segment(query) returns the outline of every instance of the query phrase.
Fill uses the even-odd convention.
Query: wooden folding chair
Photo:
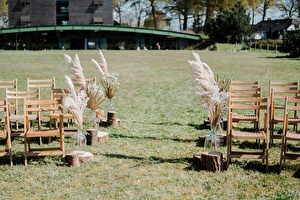
[[[269,84],[270,97],[271,104],[270,125],[270,144],[273,144],[275,138],[276,139],[281,139],[282,135],[273,130],[275,129],[275,125],[282,125],[284,120],[283,114],[284,110],[284,101],[286,96],[295,97],[300,96],[299,83],[298,81],[292,82],[282,82],[270,81]],[[293,128],[297,128],[296,126]]]
[[[96,84],[97,80],[96,77],[92,77],[90,78],[85,78],[86,84],[87,87],[89,84]],[[78,92],[83,89],[81,86],[81,84],[75,81],[73,82],[76,92]]]
[[[265,98],[259,97],[255,98],[251,97],[247,98],[243,98],[229,97],[229,101],[230,111],[228,115],[228,119],[227,142],[227,167],[233,158],[257,159],[261,159],[266,161],[266,173],[268,170],[268,157],[269,141],[268,136],[269,122],[270,102],[269,97]],[[255,127],[253,128],[243,121],[235,119],[236,115],[232,114],[235,112],[247,115],[249,111],[251,116],[255,110],[259,112],[256,113],[260,113],[260,111],[265,111],[264,118],[264,124],[263,128],[259,127]],[[251,140],[259,141],[263,141],[263,146],[256,142],[258,146],[256,150],[240,148],[233,145],[236,140],[240,141]],[[235,123],[235,126],[232,124]]]
[[[33,79],[27,78],[27,89],[28,91],[32,90],[36,90],[36,88],[39,92],[39,96],[38,99],[52,99],[51,93],[52,95],[52,89],[55,88],[55,78],[49,79]]]
[[[8,121],[8,117],[6,115],[6,101],[4,100],[0,100],[0,114],[4,116],[4,120],[2,121],[0,121],[0,138],[3,138],[5,141],[5,147],[1,149],[0,150],[0,157],[6,156],[4,157],[9,157],[10,161],[10,165],[13,166],[12,152],[11,147],[12,149],[11,140],[11,136],[10,129]]]
[[[25,165],[29,164],[27,158],[33,156],[56,156],[60,155],[64,160],[65,154],[64,139],[63,116],[62,112],[59,116],[59,127],[55,128],[43,126],[38,126],[34,127],[33,124],[35,120],[29,120],[29,113],[34,113],[39,116],[45,113],[49,117],[52,112],[57,112],[61,111],[61,102],[57,100],[31,100],[25,99],[25,110],[26,116],[25,127],[26,129],[24,137],[24,161]],[[50,144],[35,145],[31,143],[31,138],[40,138],[43,137],[59,137],[59,145],[54,145],[53,142]]]
[[[6,96],[6,89],[14,91],[17,91],[17,79],[12,79],[14,80],[0,80],[0,100],[4,100],[6,99],[5,94]],[[11,106],[15,107],[16,105],[11,102]],[[1,120],[3,118],[0,118],[0,122]]]
[[[299,96],[297,97],[285,97],[284,112],[283,133],[282,138],[280,160],[279,173],[281,172],[283,163],[287,159],[300,161],[300,149],[299,145],[300,139],[300,133],[297,129],[293,129],[293,131],[289,130],[289,126],[293,126],[299,124],[300,124],[300,98]],[[290,114],[293,117],[289,117]],[[295,112],[297,113],[295,117]]]
[[[11,133],[14,135],[19,135],[23,133],[24,133],[24,128],[23,130],[19,130],[19,122],[25,122],[25,112],[24,114],[25,108],[25,100],[32,99],[38,99],[38,90],[28,91],[13,91],[6,89],[6,100],[7,108],[6,110],[8,118],[8,122],[10,126]],[[29,115],[29,120],[32,120],[37,119],[37,115],[31,114],[33,115]],[[15,128],[13,129],[12,123],[13,124],[14,123],[15,124]],[[11,106],[12,103],[15,106]]]
[[[232,80],[230,85],[229,94],[231,98],[261,98],[262,96],[262,89],[259,85],[259,81],[242,81]],[[254,129],[255,129],[260,126],[259,124],[260,120],[259,119],[260,115],[259,110],[254,110],[254,112],[250,114],[245,115],[245,114],[232,113],[234,116],[234,121],[232,122],[240,122],[240,121],[252,123],[254,124]],[[229,112],[233,112],[232,111],[229,106]]]
[[[74,121],[74,117],[71,113],[70,114],[68,110],[63,108],[63,104],[61,104],[62,108],[62,112],[63,114],[64,120],[67,120],[67,128],[64,129],[64,131],[65,135],[74,134],[77,132],[77,129],[75,129],[69,128],[70,124],[70,122],[71,124],[73,119]],[[65,96],[69,94],[69,92],[67,89],[55,88],[52,91],[52,95],[53,99],[60,101],[62,103]],[[50,114],[50,119],[52,123],[50,124],[56,124],[57,119],[59,119],[59,114],[54,112]]]

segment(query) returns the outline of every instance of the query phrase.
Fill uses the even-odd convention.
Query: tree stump
[[[224,170],[226,167],[226,158],[224,158],[222,153],[220,152],[196,152],[193,157],[194,163],[200,167],[200,169],[213,172],[220,171]]]
[[[108,111],[107,116],[107,126],[110,126],[117,127],[117,112],[115,111]]]
[[[98,144],[98,130],[96,129],[87,129],[87,133],[88,133],[86,137],[87,139],[87,145],[93,146],[97,146]]]
[[[107,132],[98,131],[98,142],[101,143],[102,143],[108,140],[109,136],[109,133]]]
[[[80,165],[79,159],[77,154],[74,152],[70,152],[72,153],[66,154],[65,158],[66,160],[67,166],[72,167],[79,167]]]
[[[78,155],[79,161],[81,164],[84,163],[88,162],[92,162],[94,159],[94,155],[92,153],[88,152],[84,152],[84,154],[82,154]]]

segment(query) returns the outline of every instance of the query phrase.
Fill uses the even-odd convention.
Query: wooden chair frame
[[[25,107],[25,100],[32,99],[37,99],[38,97],[38,90],[26,91],[13,91],[6,89],[6,96],[7,110],[6,108],[8,118],[8,122],[10,126],[11,133],[19,135],[20,134],[24,134],[24,129],[20,131],[19,128],[18,123],[21,122],[25,122],[25,115],[24,111],[26,110]],[[37,118],[37,116],[35,115],[29,115],[29,120],[33,120]],[[16,127],[14,130],[12,127],[12,123],[15,123]],[[11,103],[12,101],[14,105],[15,104],[12,109]],[[24,108],[20,110],[19,108],[23,108],[22,107]],[[13,112],[11,111],[14,110]]]
[[[12,150],[11,137],[10,129],[8,121],[8,117],[6,115],[6,101],[4,100],[0,100],[0,112],[5,114],[4,119],[4,121],[0,121],[1,124],[4,124],[4,128],[2,131],[0,128],[0,138],[4,138],[5,140],[5,148],[1,149],[0,150],[0,157],[9,157],[10,161],[10,165],[13,166]]]
[[[298,81],[292,82],[284,82],[270,81],[269,84],[269,88],[271,99],[271,104],[270,125],[270,144],[273,144],[275,138],[276,139],[281,139],[283,135],[279,134],[276,134],[274,130],[276,124],[283,125],[284,117],[283,113],[284,111],[284,101],[286,96],[295,97],[300,96],[299,83]],[[297,115],[295,110],[295,115]],[[297,128],[296,126],[293,128]]]
[[[235,116],[232,111],[229,112],[228,117],[228,123],[227,138],[226,136],[227,142],[227,168],[232,158],[257,159],[261,159],[266,161],[266,172],[268,172],[268,159],[269,141],[268,134],[269,128],[269,124],[270,102],[269,97],[265,98],[239,98],[229,97],[229,103],[232,110],[255,110],[260,111],[265,110],[264,119],[264,125],[262,130],[260,130],[260,127],[255,127],[251,130],[243,130],[245,129],[237,130],[237,128],[239,123],[244,123],[244,121],[235,121]],[[249,151],[237,149],[232,149],[232,144],[234,139],[239,140],[248,140],[263,141],[262,148],[258,142],[258,148],[261,150],[253,151],[254,150]],[[233,123],[237,122],[236,123],[235,127],[233,127]]]
[[[288,149],[288,142],[295,141],[296,141],[300,142],[300,133],[296,130],[292,131],[288,130],[290,125],[300,124],[300,115],[295,118],[290,118],[288,113],[292,113],[292,116],[295,111],[296,111],[300,112],[300,97],[285,97],[284,114],[283,131],[281,147],[280,160],[279,169],[279,173],[280,173],[282,169],[283,163],[287,159],[300,161],[300,152],[296,152]]]
[[[59,114],[59,127],[55,128],[45,127],[40,126],[32,127],[30,122],[28,113],[35,113],[39,116],[42,113],[47,113],[49,117],[52,112],[61,111],[61,102],[58,100],[25,100],[26,117],[26,121],[25,125],[26,129],[24,137],[24,162],[26,166],[28,163],[28,157],[37,156],[56,156],[61,155],[64,160],[65,156],[64,137],[63,118],[63,114]],[[59,146],[46,146],[46,148],[44,144],[38,147],[33,148],[31,144],[31,138],[40,138],[42,137],[59,137],[60,143],[59,141]]]

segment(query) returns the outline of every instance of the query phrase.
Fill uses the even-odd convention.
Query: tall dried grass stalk
[[[99,64],[96,60],[92,59],[92,61],[96,66],[98,70],[102,76],[106,75],[108,71],[107,68],[107,63],[102,51],[99,48]]]
[[[228,83],[223,82],[224,88],[220,89],[218,83],[215,79],[214,74],[207,64],[201,61],[199,55],[194,52],[193,53],[194,60],[188,61],[192,67],[193,75],[193,79],[195,83],[195,87],[192,89],[193,93],[194,93],[200,97],[204,105],[208,110],[208,116],[210,120],[212,126],[216,126],[220,121],[222,117],[227,111],[227,101],[229,93],[225,91],[225,87]]]
[[[74,77],[71,79],[75,82],[81,87],[85,90],[86,88],[86,81],[84,76],[82,67],[81,66],[80,60],[77,54],[73,57],[75,58],[73,60],[69,55],[65,54],[64,55],[65,59],[69,64],[71,72],[72,73]]]

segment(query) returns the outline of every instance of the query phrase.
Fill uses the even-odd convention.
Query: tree
[[[0,0],[0,27],[3,26],[7,26],[8,24],[8,7],[6,3],[7,0]],[[4,24],[1,24],[2,23]]]
[[[295,58],[300,57],[300,30],[297,30],[293,31],[289,31],[284,34],[283,44],[282,51],[285,53],[290,53],[290,57],[294,57]]]
[[[141,25],[142,16],[143,17],[145,17],[147,13],[147,9],[148,5],[147,4],[147,0],[134,0],[134,1],[130,3],[132,4],[130,6],[134,8],[135,12],[135,14],[137,21],[137,27],[140,27]]]
[[[281,0],[283,1],[278,1],[275,5],[279,11],[280,11],[284,14],[281,16],[286,17],[290,18],[294,16],[292,15],[295,15],[299,17],[299,6],[300,0],[293,0],[285,1]]]
[[[208,27],[208,33],[211,38],[216,40],[218,42],[229,42],[233,43],[239,41],[241,41],[243,37],[248,37],[251,32],[250,20],[250,16],[247,14],[246,9],[240,4],[242,3],[238,3],[235,7],[235,8],[230,10],[228,9],[224,10],[224,11],[219,13],[216,17],[209,22]]]
[[[114,10],[117,14],[119,19],[119,24],[122,25],[122,15],[124,8],[124,7],[128,0],[114,0]]]
[[[197,0],[169,0],[168,2],[169,4],[164,8],[178,15],[178,18],[182,18],[180,16],[184,17],[183,18],[183,30],[187,30],[188,24],[188,18],[193,15],[197,6]]]
[[[262,4],[262,21],[265,21],[266,16],[267,12],[267,8],[268,9],[272,6],[274,5],[275,0],[261,0]]]

